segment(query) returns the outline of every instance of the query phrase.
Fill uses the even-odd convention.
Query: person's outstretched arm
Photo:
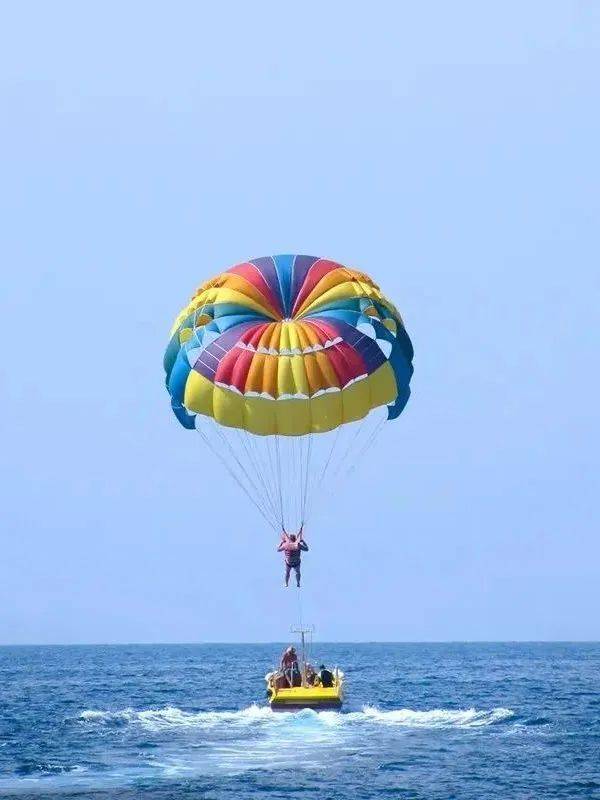
[[[287,543],[287,539],[283,539],[285,540],[282,540],[277,548],[277,552],[281,552],[285,550]]]

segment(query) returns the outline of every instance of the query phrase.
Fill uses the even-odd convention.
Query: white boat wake
[[[459,710],[440,709],[424,710],[401,709],[391,710],[382,710],[372,706],[364,706],[361,711],[345,713],[330,711],[319,712],[307,709],[294,713],[274,713],[267,707],[253,705],[238,711],[210,711],[190,712],[169,706],[157,709],[137,710],[130,708],[117,711],[85,710],[78,716],[80,723],[115,726],[138,725],[148,730],[158,731],[173,728],[200,728],[209,729],[221,726],[245,728],[252,727],[312,727],[316,726],[331,727],[342,727],[363,725],[411,728],[480,728],[505,721],[514,716],[514,711],[504,708],[493,708],[489,710],[478,710],[474,708]]]

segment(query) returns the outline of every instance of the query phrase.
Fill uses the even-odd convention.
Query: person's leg
[[[285,571],[285,585],[286,589],[288,587],[291,569],[291,566],[288,564],[286,564]]]
[[[297,587],[300,588],[301,576],[300,565],[298,565],[294,567],[296,578]]]

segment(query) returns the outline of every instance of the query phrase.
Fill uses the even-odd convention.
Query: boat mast
[[[301,663],[302,665],[301,670],[302,682],[304,686],[306,682],[306,653],[307,649],[306,644],[306,638],[309,634],[311,637],[314,632],[314,625],[309,627],[291,627],[291,632],[300,635],[301,643]]]

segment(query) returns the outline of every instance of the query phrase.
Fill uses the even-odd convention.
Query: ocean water
[[[225,799],[274,798],[455,800],[600,798],[600,644],[316,644],[315,659],[345,669],[347,701],[343,712],[275,714],[266,707],[263,676],[279,656],[282,645],[216,645],[25,647],[0,647],[0,797],[99,798],[163,800],[181,798]]]

